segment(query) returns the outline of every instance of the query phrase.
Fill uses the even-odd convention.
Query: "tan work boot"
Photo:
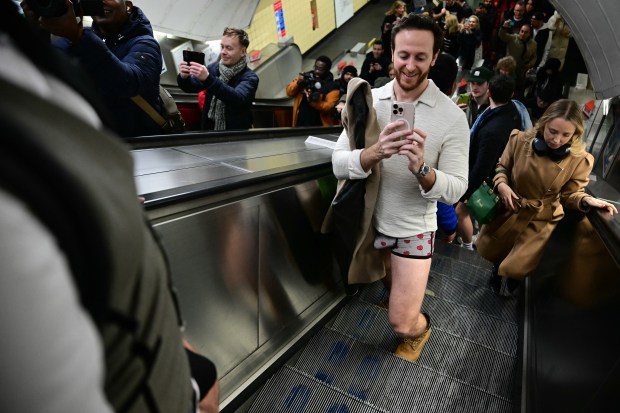
[[[400,343],[394,353],[397,356],[411,362],[416,362],[420,356],[423,348],[430,336],[432,330],[431,325],[430,317],[427,313],[422,313],[427,321],[427,327],[423,333],[417,337],[413,338],[405,338],[402,343]]]

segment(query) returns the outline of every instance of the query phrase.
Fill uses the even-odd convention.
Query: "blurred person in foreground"
[[[50,3],[35,0],[21,2],[25,14],[31,19],[37,21],[43,29],[58,37],[55,42],[56,46],[64,50],[70,55],[77,58],[80,64],[91,77],[109,112],[113,119],[113,128],[122,137],[157,134],[161,133],[161,129],[146,112],[130,99],[134,96],[142,96],[156,111],[161,112],[161,103],[159,97],[159,84],[162,65],[162,57],[160,47],[153,35],[151,24],[145,14],[129,0],[103,0],[103,16],[92,16],[93,22],[91,27],[83,27],[83,16],[77,15],[70,0],[64,0],[67,12],[57,17],[40,17],[33,5]]]
[[[347,275],[349,283],[372,282],[385,277],[385,283],[390,290],[388,315],[391,326],[402,339],[394,354],[411,362],[417,361],[432,331],[430,316],[421,311],[432,259],[437,223],[437,200],[452,205],[464,192],[467,185],[467,156],[469,144],[469,129],[463,112],[427,77],[440,52],[443,36],[442,30],[432,18],[411,14],[396,23],[392,31],[393,61],[396,74],[395,79],[381,88],[370,89],[372,96],[367,96],[366,101],[371,104],[376,114],[376,124],[366,126],[366,148],[352,150],[347,132],[353,126],[346,127],[337,142],[332,159],[335,176],[339,179],[368,179],[366,186],[367,199],[376,195],[376,207],[365,215],[364,227],[369,230],[358,235],[365,247],[356,250]],[[411,102],[415,105],[415,126],[409,130],[403,121],[390,121],[394,101]]]
[[[582,138],[584,131],[584,120],[580,109],[574,101],[563,99],[552,103],[533,128],[523,131],[514,130],[496,168],[494,180],[494,190],[500,195],[501,211],[492,222],[482,226],[476,245],[479,254],[496,265],[491,285],[502,295],[514,294],[522,281],[537,267],[554,228],[564,215],[564,207],[586,212],[592,208],[600,208],[611,214],[617,213],[617,208],[610,203],[590,196],[585,191],[594,162],[592,154],[587,153]]]
[[[221,40],[221,51],[218,61],[213,62],[206,66],[197,62],[182,62],[179,67],[180,72],[176,79],[180,88],[187,92],[195,92],[206,91],[201,123],[201,129],[218,131],[231,130],[246,130],[251,128],[253,123],[252,112],[252,106],[259,82],[258,76],[248,67],[246,58],[249,41],[248,35],[244,30],[232,28],[225,28]]]
[[[184,348],[180,328],[180,317],[163,252],[136,196],[131,155],[115,136],[106,131],[92,105],[98,97],[88,86],[81,83],[81,69],[39,37],[18,13],[15,5],[7,0],[0,0],[0,92],[12,98],[0,100],[0,123],[3,128],[3,149],[0,153],[0,279],[0,323],[3,333],[0,339],[1,400],[4,411],[45,411],[50,413],[113,412],[197,412],[199,398],[201,412],[216,412],[219,407],[215,365]],[[194,375],[194,366],[204,373]]]

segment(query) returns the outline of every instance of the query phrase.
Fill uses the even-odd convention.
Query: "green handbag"
[[[471,195],[466,204],[472,216],[481,224],[487,224],[491,222],[495,216],[499,199],[498,195],[495,194],[492,188],[490,188],[486,182],[483,182],[481,186]]]

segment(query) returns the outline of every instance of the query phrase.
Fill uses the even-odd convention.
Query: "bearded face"
[[[425,30],[412,29],[399,31],[394,40],[393,62],[394,66],[396,82],[401,89],[406,92],[421,92],[426,88],[428,75],[431,67],[434,63],[437,56],[433,54],[434,38],[432,32]]]

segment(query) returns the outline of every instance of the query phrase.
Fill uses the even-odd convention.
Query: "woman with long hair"
[[[391,33],[394,23],[407,15],[407,7],[406,2],[399,0],[393,2],[389,10],[385,14],[381,27],[381,38],[383,45],[384,53],[391,58]]]
[[[481,44],[481,33],[479,29],[479,20],[477,16],[473,15],[468,18],[464,19],[462,28],[458,36],[458,45],[459,65],[461,69],[461,72],[457,80],[459,80],[467,75],[475,62],[476,51]]]
[[[445,18],[444,33],[443,51],[458,59],[459,55],[459,36],[461,29],[461,27],[456,16],[457,15],[447,14]]]
[[[593,156],[586,152],[582,136],[584,132],[584,123],[581,110],[573,100],[562,99],[551,104],[532,129],[524,131],[514,130],[496,168],[493,187],[500,200],[500,212],[491,223],[482,226],[476,245],[479,254],[495,264],[494,286],[499,288],[502,284],[512,290],[537,267],[547,242],[557,224],[564,217],[564,207],[586,212],[591,208],[602,208],[612,214],[618,211],[611,203],[593,197],[584,192],[594,161]],[[507,277],[502,283],[502,277]]]

